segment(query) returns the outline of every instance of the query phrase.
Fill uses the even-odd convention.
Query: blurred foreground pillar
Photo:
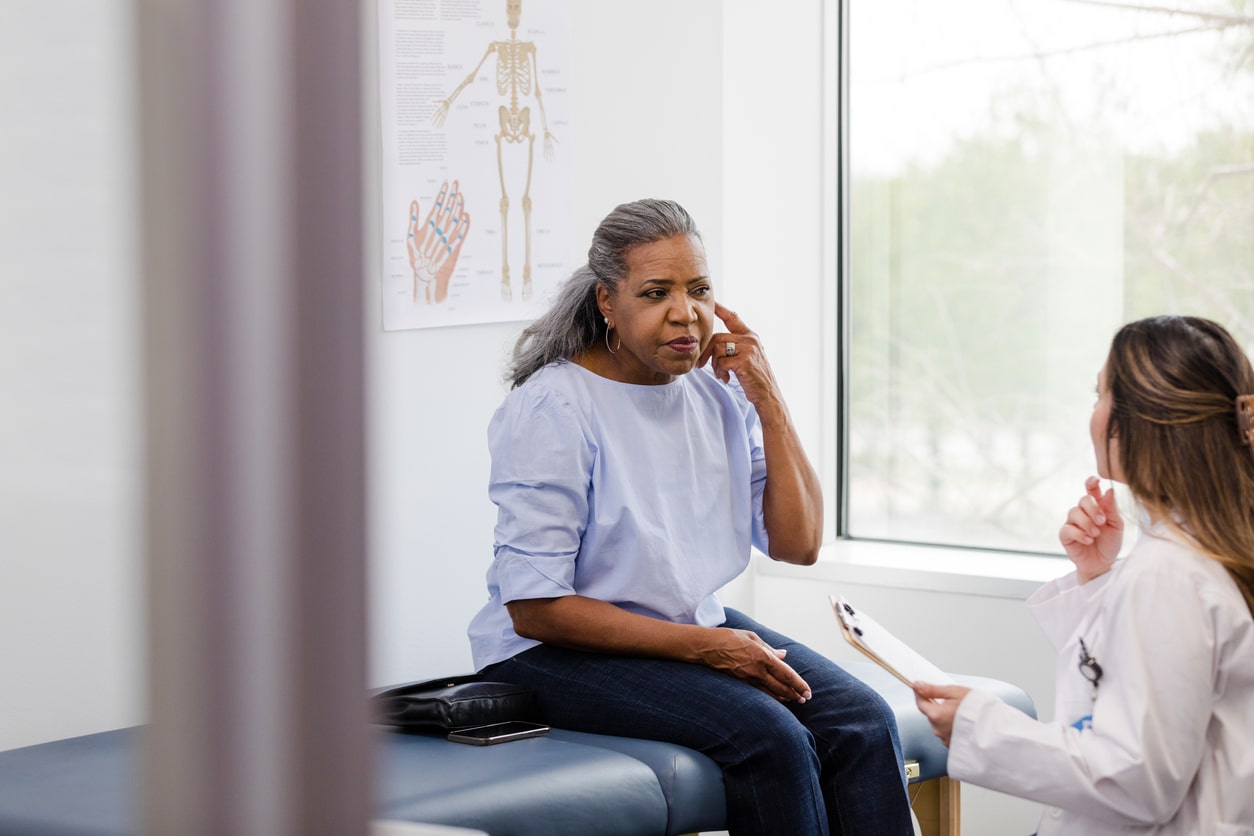
[[[328,0],[136,0],[147,410],[147,518],[150,676],[144,810],[145,830],[155,836],[365,834],[370,813],[366,693],[359,3]]]

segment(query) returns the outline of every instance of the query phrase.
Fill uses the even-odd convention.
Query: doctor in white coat
[[[1037,834],[1195,834],[1199,836],[1254,836],[1254,494],[1254,369],[1238,345],[1222,327],[1205,319],[1172,316],[1136,321],[1118,331],[1101,374],[1091,428],[1099,475],[1128,485],[1148,525],[1129,555],[1117,562],[1125,526],[1112,494],[1093,476],[1059,533],[1076,571],[1043,587],[1027,603],[1058,650],[1055,723],[1037,722],[990,695],[960,687],[916,683],[918,705],[947,746],[950,777],[1047,804]]]

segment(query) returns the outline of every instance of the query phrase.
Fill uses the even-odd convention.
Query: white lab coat
[[[950,777],[1047,804],[1038,835],[1143,834],[1190,836],[1254,836],[1254,621],[1235,583],[1221,565],[1181,543],[1166,526],[1151,527],[1128,556],[1105,575],[1080,587],[1074,574],[1049,583],[1029,600],[1029,606],[1058,651],[1055,723],[1038,722],[985,693],[973,691],[963,700],[955,717],[948,763]],[[1095,691],[1078,669],[1080,639],[1104,672]]]

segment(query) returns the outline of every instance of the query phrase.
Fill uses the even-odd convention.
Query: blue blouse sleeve
[[[499,509],[495,535],[495,576],[502,604],[515,600],[558,597],[574,594],[575,562],[588,519],[588,496],[595,451],[583,422],[569,402],[544,388],[523,386],[511,393],[489,424],[489,446],[492,463],[488,495]]]

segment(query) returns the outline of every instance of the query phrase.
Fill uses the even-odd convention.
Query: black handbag
[[[409,730],[447,731],[512,720],[534,721],[540,719],[536,697],[532,689],[508,683],[482,680],[479,675],[472,674],[405,684],[385,689],[371,696],[377,723]]]

